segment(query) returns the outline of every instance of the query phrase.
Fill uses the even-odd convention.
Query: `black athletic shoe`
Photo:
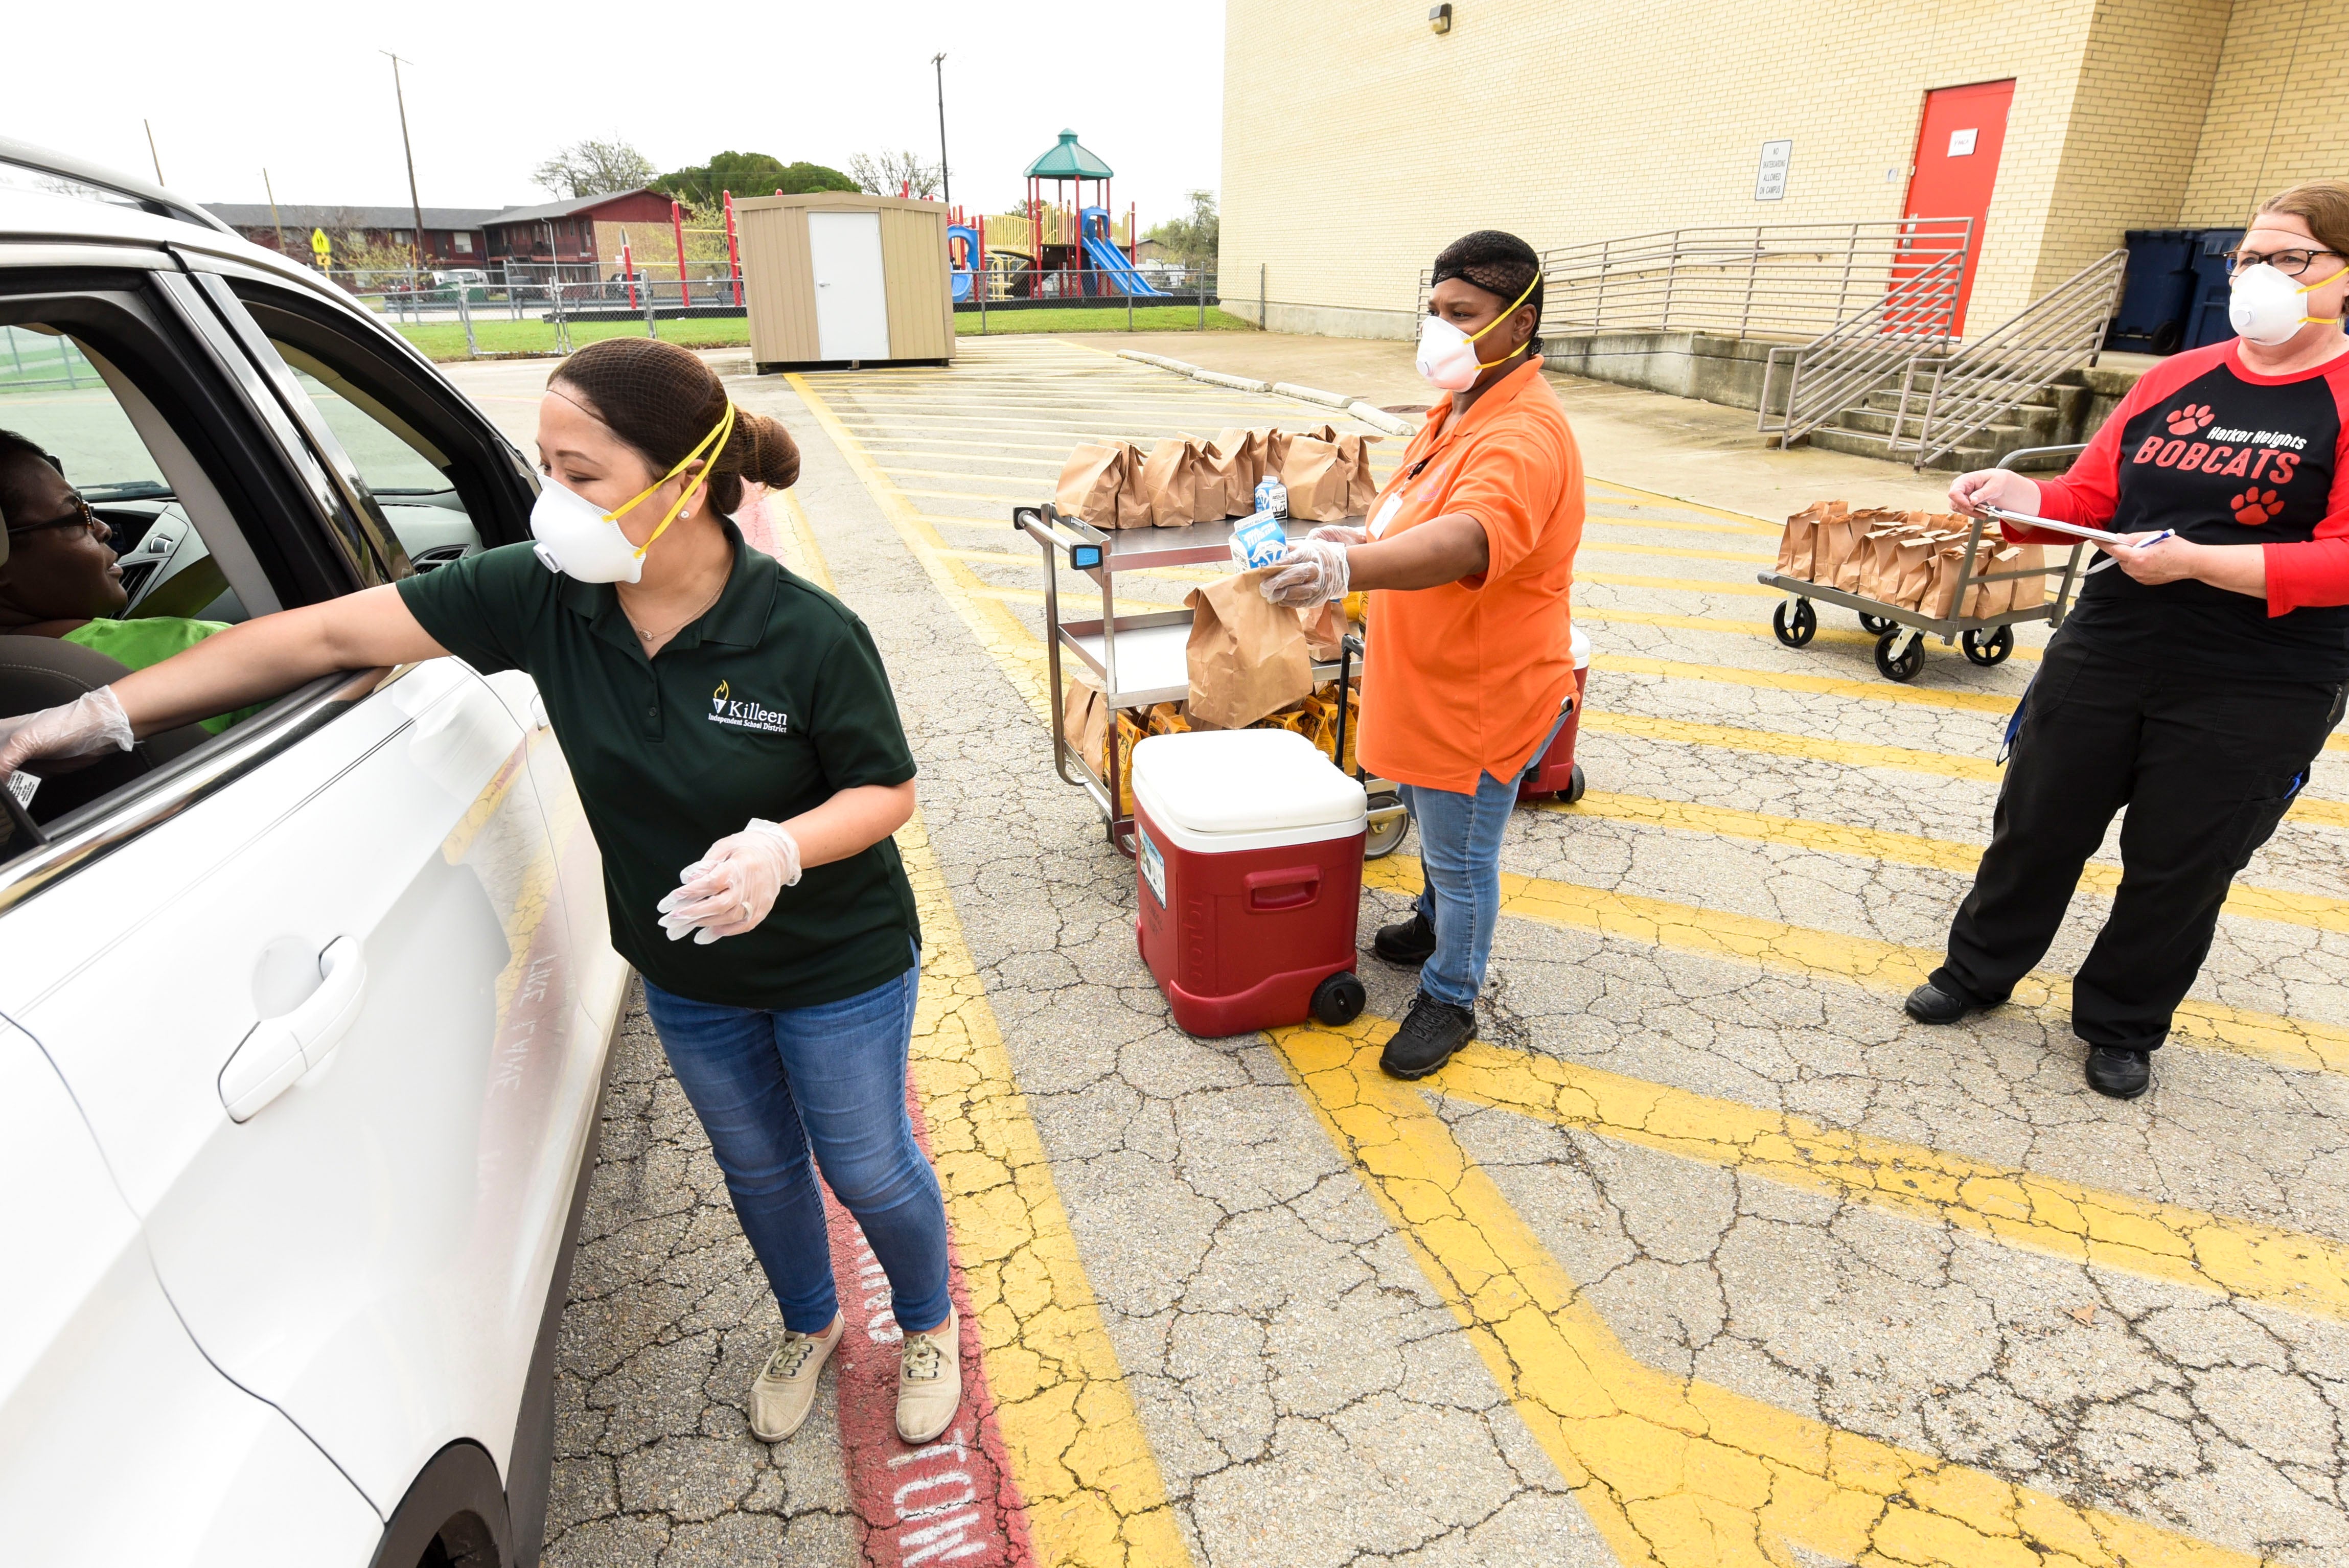
[[[1421,1078],[1438,1070],[1457,1050],[1475,1037],[1475,1017],[1474,1010],[1442,1003],[1421,994],[1415,995],[1411,1010],[1384,1047],[1380,1065],[1388,1075],[1406,1080]]]
[[[2000,1004],[1977,999],[1939,971],[1909,995],[1903,1009],[1914,1020],[1934,1026],[1955,1024],[1971,1012],[1987,1010]]]
[[[1404,966],[1416,967],[1423,965],[1434,951],[1436,940],[1433,923],[1415,909],[1409,920],[1380,927],[1374,937],[1373,952],[1381,959]]]
[[[2085,1062],[2086,1083],[2098,1093],[2114,1099],[2131,1099],[2146,1094],[2151,1080],[2149,1051],[2146,1049],[2092,1046]]]

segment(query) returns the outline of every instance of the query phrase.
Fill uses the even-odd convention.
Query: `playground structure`
[[[1112,168],[1079,142],[1075,130],[1063,129],[1055,145],[1027,166],[1028,195],[1023,212],[1001,217],[970,214],[957,208],[948,215],[947,248],[954,298],[959,304],[973,300],[974,280],[981,280],[984,300],[1160,296],[1165,292],[1153,285],[1133,263],[1134,214],[1130,205],[1124,248],[1117,244],[1110,203]],[[1093,184],[1093,202],[1085,201],[1087,182]],[[1054,188],[1049,202],[1042,189],[1048,181]],[[1073,201],[1063,188],[1074,185]]]

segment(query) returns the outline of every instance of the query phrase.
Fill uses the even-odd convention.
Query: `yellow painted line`
[[[2328,1239],[2095,1188],[1920,1146],[1835,1129],[1803,1119],[1584,1067],[1550,1057],[1479,1042],[1467,1046],[1426,1086],[1444,1094],[1812,1191],[1951,1225],[2044,1253],[2336,1321],[2349,1321],[2349,1247]]]
[[[1722,594],[1732,596],[1781,599],[1785,596],[1780,591],[1765,587],[1755,582],[1723,581],[1718,583],[1693,579],[1584,572],[1577,569],[1574,580],[1578,583]]]
[[[950,442],[940,440],[913,441],[888,441],[867,438],[867,448],[874,457],[893,457],[901,455],[971,456],[995,460],[1043,464],[1058,468],[1065,458],[1033,459],[993,458],[992,453],[1008,449],[1066,453],[1066,443],[1026,443],[978,441]],[[959,448],[986,449],[980,452],[966,454]]]
[[[1657,1568],[1791,1568],[1797,1556],[1897,1568],[2253,1568],[2258,1561],[2106,1510],[2087,1508],[1988,1473],[1831,1427],[1712,1384],[1666,1374],[1640,1362],[1421,1094],[1380,1074],[1371,1033],[1360,1022],[1342,1032],[1295,1028],[1274,1035],[1280,1057],[1333,1145],[1348,1161],[1620,1562]]]
[[[1741,668],[1622,655],[1594,655],[1592,668],[1814,695],[1825,695],[1857,700],[2012,715],[2021,696],[1913,686],[1886,680],[1864,681],[1837,677]]]
[[[1719,837],[1739,838],[1787,847],[1971,875],[1977,868],[1984,845],[1640,796],[1591,792],[1571,806],[1552,802],[1543,808],[1567,815],[1586,815]],[[2349,932],[2349,900],[2235,884],[2224,908],[2230,914],[2337,932]],[[2079,885],[2106,897],[2117,892],[2123,872],[2117,865],[2092,860],[2084,866]]]
[[[948,549],[944,553],[957,560],[970,563],[1021,567],[1032,571],[1040,571],[1040,558],[1018,553],[964,549]],[[1158,567],[1115,573],[1116,579],[1133,576],[1195,583],[1214,583],[1231,573],[1203,567]],[[1090,602],[1098,603],[1098,589],[1073,588],[1069,593],[1086,594]],[[1091,579],[1076,573],[1081,582],[1091,583]],[[925,520],[953,522],[960,520]]]
[[[1773,554],[1627,543],[1592,538],[1586,534],[1578,545],[1578,559],[1594,553],[1646,555],[1738,562],[1757,562],[1775,563],[1775,558]]]
[[[1006,603],[1041,604],[1045,599],[1042,590],[997,586],[979,583],[964,590],[975,598]],[[1113,602],[1119,614],[1156,613],[1183,608],[1180,601],[1153,601],[1119,598]],[[1090,606],[1097,610],[1099,603],[1097,594],[1079,599],[1071,593],[1071,608]]]
[[[1931,951],[1687,904],[1594,889],[1575,883],[1504,872],[1501,877],[1503,914],[1636,944],[1756,965],[1779,973],[1853,983],[1898,995],[1924,982],[1943,956]],[[2349,1028],[2189,998],[2180,1004],[2171,1026],[2174,1036],[2295,1070],[2349,1071]],[[1423,886],[1417,859],[1398,854],[1366,862],[1364,886],[1415,895]],[[2018,986],[2011,1005],[2033,1012],[2062,1013],[2068,1009],[2069,982],[2036,973]]]
[[[792,562],[793,568],[828,592],[837,594],[837,588],[825,558],[814,536],[812,521],[794,490],[787,489],[781,492],[787,519],[801,560]]]
[[[999,1428],[1021,1493],[1040,1563],[1162,1565],[1192,1561],[1088,1278],[1050,1165],[919,817],[896,835],[926,943],[912,1047],[912,1069],[980,1339]]]
[[[1751,531],[1775,535],[1783,533],[1783,522],[1714,506],[1689,499],[1647,490],[1595,476],[1588,476],[1586,482],[1619,495],[1638,498],[1630,504],[1655,506],[1662,510],[1685,511],[1702,516],[1711,516],[1739,524]]]
[[[1576,622],[1651,625],[1711,633],[1748,635],[1777,641],[1770,623],[1736,621],[1719,616],[1695,616],[1577,606],[1572,614]],[[1822,644],[1872,648],[1878,637],[1856,627],[1847,629],[1823,628],[1814,633],[1813,645]],[[2017,645],[2009,655],[2011,662],[2033,663],[2042,660],[2041,649]]]
[[[900,488],[892,485],[893,490],[900,496],[971,500],[1003,506],[1009,504],[1027,504],[1011,496],[927,489]],[[1037,502],[1050,499],[1050,487],[1040,484],[1034,487]],[[843,438],[853,439],[843,428],[840,433]],[[1004,515],[1005,526],[1009,527],[1009,511]],[[878,476],[880,472],[876,466],[874,472]]]
[[[1082,1263],[1064,1206],[920,816],[896,834],[926,943],[910,1061],[979,1339],[999,1431],[1022,1496],[1039,1563],[1157,1567],[1192,1561]],[[827,589],[833,578],[811,531],[801,540]],[[796,389],[821,420],[826,412],[820,397],[795,374]],[[853,467],[863,458],[843,440]],[[795,530],[807,520],[794,503]]]
[[[1585,527],[1635,528],[1657,531],[1715,534],[1751,535],[1751,529],[1744,526],[1714,522],[1707,523],[1640,517],[1626,517],[1595,510],[1587,511]],[[1592,506],[1625,505],[1600,497],[1588,498]]]
[[[876,466],[893,477],[942,478],[967,481],[998,483],[1032,493],[1039,484],[1035,478],[1029,476],[997,476],[966,471],[902,467],[876,462]]]

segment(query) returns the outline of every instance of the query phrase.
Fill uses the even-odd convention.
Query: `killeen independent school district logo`
[[[789,722],[787,715],[765,707],[754,699],[731,699],[729,683],[722,679],[713,692],[710,722],[774,734],[787,734]]]

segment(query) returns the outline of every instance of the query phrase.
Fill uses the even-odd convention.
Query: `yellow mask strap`
[[[1482,329],[1468,337],[1466,341],[1472,345],[1508,318],[1542,282],[1542,274],[1537,266],[1535,277],[1516,299]],[[1485,362],[1478,358],[1479,368],[1487,368],[1502,361]]]
[[[2315,283],[2299,286],[2298,292],[2304,294],[2312,292],[2316,288],[2325,286],[2349,272],[2349,264],[2345,264],[2343,268]],[[2314,318],[2329,320],[2333,318]]]
[[[708,452],[714,459],[717,452],[722,451],[735,422],[736,408],[729,400],[719,424],[667,473],[626,503],[604,515],[613,522]],[[634,553],[641,559],[704,485],[708,469],[694,477],[644,544],[636,547]]]

